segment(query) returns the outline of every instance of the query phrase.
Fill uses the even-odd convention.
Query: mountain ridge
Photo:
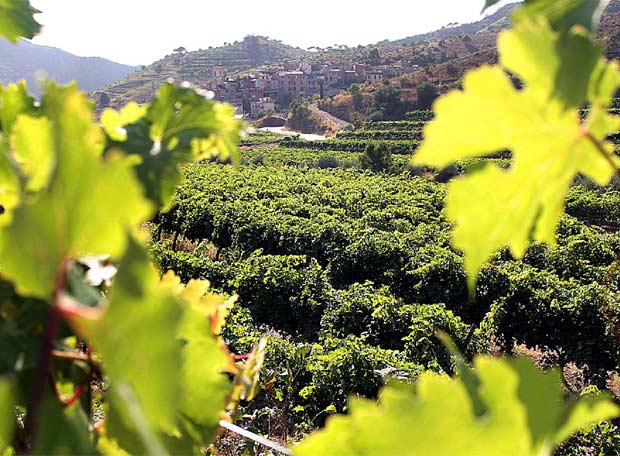
[[[66,83],[74,80],[78,82],[80,89],[89,92],[97,89],[126,76],[140,68],[122,64],[100,57],[83,57],[72,54],[56,47],[44,46],[25,40],[21,40],[15,45],[0,39],[0,82],[4,84],[24,79],[33,93],[39,94],[37,75],[41,73],[61,83]]]

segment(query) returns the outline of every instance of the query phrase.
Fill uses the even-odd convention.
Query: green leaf
[[[180,166],[188,162],[216,156],[223,158],[232,157],[238,161],[237,147],[241,122],[235,119],[233,106],[211,101],[191,88],[167,84],[161,87],[156,97],[146,111],[144,116],[140,117],[141,111],[137,106],[129,105],[119,112],[106,109],[101,120],[108,137],[107,150],[122,149],[128,153],[140,157],[141,162],[136,168],[136,172],[146,191],[148,198],[159,208],[168,209],[175,189],[181,179]]]
[[[36,118],[25,115],[20,115],[14,124],[10,140],[13,158],[26,179],[26,191],[36,192],[47,186],[55,165],[55,157],[51,150],[53,142],[53,127],[51,121],[46,117]]]
[[[446,201],[446,216],[455,224],[453,245],[464,252],[469,285],[473,289],[478,270],[499,248],[508,245],[515,256],[521,257],[532,239],[553,244],[558,221],[563,212],[564,198],[577,173],[587,175],[603,186],[609,182],[619,161],[606,137],[620,127],[619,119],[608,115],[602,107],[609,102],[607,96],[617,88],[620,78],[617,65],[605,64],[599,50],[576,32],[560,38],[544,21],[526,21],[517,25],[514,30],[503,32],[499,38],[500,66],[484,67],[471,72],[465,77],[462,91],[453,91],[435,103],[436,118],[425,129],[425,141],[414,158],[414,164],[442,167],[461,159],[484,156],[503,150],[511,150],[513,157],[512,166],[507,170],[489,166],[451,183]],[[593,103],[589,118],[582,124],[579,117],[579,108],[589,98]],[[524,90],[517,90],[503,68],[515,73],[525,82]],[[583,53],[594,56],[584,60],[580,57]]]
[[[19,294],[47,299],[51,296],[58,269],[64,260],[89,255],[111,255],[117,258],[123,254],[126,244],[126,233],[146,220],[152,213],[151,207],[142,195],[142,191],[133,173],[134,160],[117,154],[102,158],[102,137],[100,128],[92,121],[92,105],[74,86],[60,87],[49,83],[44,93],[41,110],[50,123],[22,116],[17,122],[26,122],[30,125],[52,126],[52,131],[38,137],[38,146],[48,154],[38,151],[41,157],[49,157],[43,163],[56,162],[56,167],[47,192],[34,199],[30,199],[14,210],[12,222],[0,230],[0,254],[3,276],[14,282]],[[48,165],[35,173],[41,184],[46,180]]]
[[[9,151],[9,146],[0,134],[0,205],[2,208],[2,212],[0,215],[0,226],[3,226],[11,222],[13,209],[20,204],[21,196],[21,185],[19,179],[11,162]]]
[[[31,6],[29,0],[0,0],[0,37],[3,37],[14,43],[21,37],[31,39],[40,31],[41,26],[35,21],[33,16],[40,12]]]
[[[71,454],[87,455],[96,453],[89,434],[89,420],[83,409],[78,403],[63,409],[55,397],[50,397],[44,401],[40,411],[39,418],[40,424],[33,450],[34,454],[56,455]]]
[[[16,84],[10,84],[6,87],[0,86],[0,130],[4,132],[7,136],[12,132],[13,125],[20,114],[25,114],[34,115],[37,111],[34,104],[35,100],[29,94],[24,80]]]
[[[130,388],[137,399],[150,426],[171,428],[175,427],[178,390],[177,375],[180,365],[179,347],[176,338],[177,327],[182,316],[181,306],[169,290],[161,285],[159,277],[143,247],[132,241],[121,263],[109,297],[108,307],[102,317],[94,321],[82,320],[72,320],[79,333],[88,338],[103,358],[106,372],[111,381]],[[127,418],[126,426],[131,421]]]
[[[105,372],[111,381],[110,403],[106,421],[107,435],[130,453],[152,452],[153,448],[166,447],[173,453],[186,453],[193,448],[209,443],[214,438],[231,384],[224,372],[232,372],[231,360],[220,339],[213,334],[212,328],[217,322],[214,318],[208,319],[209,309],[216,311],[224,304],[224,298],[207,293],[208,282],[192,281],[186,287],[182,286],[178,277],[168,273],[161,281],[143,247],[132,241],[125,257],[120,266],[105,309],[91,309],[68,302],[63,305],[62,310],[80,335],[90,341],[103,358]]]
[[[200,445],[206,444],[213,439],[226,404],[226,397],[230,394],[231,385],[225,373],[232,373],[236,371],[232,363],[230,355],[219,336],[220,328],[228,308],[232,304],[222,296],[211,294],[209,290],[210,284],[206,281],[192,280],[184,287],[177,276],[170,272],[161,280],[183,303],[184,311],[177,332],[177,339],[181,347],[180,392],[178,403],[179,413],[183,418],[181,427]]]
[[[127,138],[127,133],[124,127],[138,122],[146,113],[146,108],[143,106],[139,106],[136,102],[132,102],[123,107],[119,112],[109,108],[103,111],[100,121],[105,132],[113,141],[125,141]]]
[[[501,64],[507,70],[516,74],[526,83],[528,95],[534,97],[540,97],[542,103],[552,98],[567,107],[580,108],[587,98],[589,85],[593,71],[602,58],[602,52],[599,46],[593,44],[589,38],[579,33],[572,33],[561,37],[549,29],[547,22],[540,18],[533,20],[526,20],[516,25],[513,30],[502,33],[498,38],[498,48],[501,54]]]
[[[381,396],[379,405],[365,399],[351,399],[348,416],[337,416],[328,420],[326,428],[305,440],[295,451],[296,455],[397,454],[416,455],[477,454],[528,455],[537,456],[550,455],[555,446],[572,433],[586,425],[618,416],[619,409],[604,395],[572,402],[563,402],[564,392],[559,371],[543,374],[527,359],[510,360],[481,357],[475,360],[475,369],[480,380],[478,392],[488,411],[479,418],[474,412],[470,390],[463,382],[427,372],[422,375],[415,387],[404,385],[386,387]]]
[[[11,382],[4,378],[0,378],[0,453],[4,455],[4,450],[11,444],[13,432],[15,424],[15,418],[14,401]]]
[[[523,20],[532,19],[538,17],[544,17],[551,23],[555,30],[564,32],[576,25],[580,25],[592,32],[597,30],[601,16],[609,3],[609,0],[525,0],[524,5],[522,6],[513,13],[513,21],[516,23]],[[483,12],[500,1],[501,0],[486,0]]]

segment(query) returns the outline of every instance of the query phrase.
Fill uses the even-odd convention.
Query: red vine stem
[[[46,385],[51,365],[52,355],[55,340],[62,321],[62,313],[57,304],[60,295],[66,289],[67,281],[67,273],[70,263],[64,260],[60,266],[55,285],[54,298],[49,310],[48,315],[45,332],[42,343],[40,354],[40,358],[27,412],[25,424],[25,428],[30,438],[34,441],[38,430],[38,416],[40,408],[44,398]]]
[[[91,349],[88,347],[86,355],[75,353],[53,350],[51,356],[54,358],[75,361],[80,361],[87,362],[89,366],[88,374],[80,384],[78,385],[69,399],[64,399],[61,395],[52,372],[50,372],[50,383],[59,401],[64,407],[68,407],[74,404],[85,392],[89,393],[92,380],[96,372],[99,372],[99,365],[91,358]]]

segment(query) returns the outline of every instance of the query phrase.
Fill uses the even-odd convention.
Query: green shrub
[[[239,303],[250,310],[256,324],[267,324],[274,328],[305,339],[312,339],[316,337],[325,304],[324,299],[330,288],[325,272],[314,259],[309,259],[303,256],[280,256],[262,255],[258,251],[246,260],[234,265],[234,277],[229,283],[229,287],[239,295]]]
[[[309,360],[307,369],[311,375],[311,384],[300,391],[300,395],[310,404],[320,411],[331,405],[336,406],[338,410],[343,410],[349,396],[353,394],[371,398],[375,398],[380,388],[389,378],[411,381],[417,377],[423,368],[405,360],[403,355],[397,352],[374,347],[355,337],[352,336],[346,339],[330,339],[324,343],[323,350],[315,350]]]
[[[330,156],[321,156],[318,160],[316,164],[316,167],[322,169],[329,169],[336,168],[340,167],[340,163],[338,159],[336,157]]]
[[[366,147],[364,154],[360,157],[360,164],[362,168],[370,170],[374,172],[381,172],[388,171],[393,165],[393,160],[391,152],[386,146],[381,143],[375,144],[370,142]]]
[[[507,293],[494,302],[490,312],[483,324],[483,329],[496,338],[496,342],[506,351],[510,352],[515,344],[524,344],[529,347],[557,352],[561,364],[573,362],[579,367],[586,369],[586,373],[592,381],[604,383],[607,371],[616,369],[620,358],[614,334],[610,332],[609,322],[611,317],[606,311],[614,312],[613,308],[606,305],[602,297],[611,294],[598,284],[582,285],[573,280],[565,281],[546,271],[540,271],[528,266],[516,263],[502,266],[504,276],[509,282]],[[617,293],[614,300],[618,300]]]

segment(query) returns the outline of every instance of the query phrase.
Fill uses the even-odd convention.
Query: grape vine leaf
[[[10,142],[12,149],[12,156],[26,181],[25,191],[36,192],[41,190],[47,186],[55,165],[55,155],[50,153],[50,146],[53,142],[53,128],[50,120],[45,117],[36,118],[20,114],[13,126]]]
[[[225,399],[231,390],[231,384],[224,373],[236,373],[229,354],[222,341],[217,338],[212,331],[214,320],[206,318],[205,308],[219,307],[225,303],[224,297],[208,294],[208,282],[191,281],[181,296],[188,302],[176,337],[182,342],[180,378],[181,392],[179,408],[183,421],[183,426],[189,434],[193,436],[195,441],[205,444],[213,440],[226,404]]]
[[[152,214],[152,207],[144,197],[133,172],[134,158],[112,154],[102,159],[103,139],[100,128],[92,121],[92,106],[74,85],[62,87],[49,82],[45,88],[39,114],[50,120],[49,124],[21,114],[13,124],[10,146],[19,154],[32,139],[22,138],[19,133],[29,133],[15,128],[20,122],[53,126],[52,131],[39,136],[38,157],[44,157],[42,150],[49,154],[46,163],[56,163],[53,175],[48,185],[48,191],[27,200],[13,211],[11,222],[0,230],[0,252],[2,275],[12,281],[20,294],[45,299],[51,296],[59,267],[66,259],[89,255],[111,255],[117,258],[123,254],[126,245],[127,231],[141,224]],[[44,171],[36,176],[40,185],[47,179],[48,171],[41,167]]]
[[[41,12],[31,6],[29,0],[0,0],[0,37],[4,37],[15,44],[20,37],[31,39],[39,32],[41,27],[34,18],[34,14]]]
[[[34,443],[34,454],[48,455],[73,454],[91,455],[96,453],[89,434],[89,420],[84,410],[78,403],[63,409],[55,398],[50,397],[44,400],[40,415],[40,421],[45,424],[40,426],[40,430]]]
[[[9,145],[0,134],[0,206],[2,206],[3,212],[0,216],[0,226],[8,224],[12,219],[12,213],[15,207],[19,205],[21,198],[21,185],[9,158]]]
[[[160,88],[156,97],[141,117],[137,106],[129,105],[119,112],[109,109],[105,110],[102,115],[103,128],[109,138],[106,150],[121,149],[140,158],[140,163],[136,168],[136,173],[146,190],[147,197],[159,208],[165,210],[169,208],[174,192],[181,178],[179,167],[185,163],[215,156],[222,158],[231,157],[238,161],[238,153],[237,149],[241,121],[234,119],[234,110],[232,106],[208,100],[204,95],[189,87],[183,87],[172,84],[165,84]]]
[[[0,378],[0,454],[4,454],[4,450],[10,445],[15,423],[14,406],[13,396],[11,383],[6,378]]]
[[[34,116],[37,111],[34,98],[29,95],[26,84],[23,80],[16,84],[10,84],[5,87],[0,85],[0,131],[2,131],[7,135],[11,133],[13,125],[19,114],[26,114]]]
[[[132,241],[126,255],[119,268],[106,308],[93,310],[70,302],[63,304],[62,310],[78,333],[93,343],[105,362],[105,371],[112,385],[110,392],[112,398],[106,421],[106,435],[132,454],[150,452],[155,448],[166,448],[174,454],[191,452],[196,443],[198,447],[211,441],[214,436],[230,390],[230,382],[224,372],[237,373],[222,340],[211,331],[215,320],[206,317],[216,309],[223,311],[226,306],[226,298],[208,293],[209,283],[204,281],[192,281],[186,286],[181,285],[180,279],[170,272],[160,279],[143,247]],[[129,346],[132,350],[118,350]]]
[[[130,239],[128,249],[119,266],[118,272],[108,298],[107,307],[102,315],[95,313],[92,319],[82,318],[102,309],[87,308],[75,311],[70,302],[62,308],[78,333],[91,342],[104,361],[106,373],[119,388],[130,388],[136,396],[146,418],[151,427],[174,428],[176,421],[177,373],[180,367],[176,330],[182,316],[181,306],[167,288],[161,286],[159,277],[143,247]],[[117,415],[126,419],[124,425],[131,426],[132,421],[121,408]],[[115,423],[108,423],[112,428]]]
[[[125,141],[127,138],[127,133],[124,127],[138,122],[146,113],[146,106],[140,106],[134,102],[130,102],[119,111],[116,111],[108,108],[103,111],[100,121],[103,128],[107,135],[114,141]]]
[[[452,244],[464,252],[469,285],[473,290],[478,270],[499,248],[508,245],[515,256],[521,257],[532,238],[541,242],[554,243],[556,226],[563,211],[564,198],[576,174],[585,174],[601,185],[608,183],[620,161],[613,153],[613,146],[604,139],[620,127],[619,119],[606,113],[606,106],[620,82],[620,73],[616,63],[606,63],[601,56],[601,51],[577,30],[562,36],[553,31],[544,19],[519,22],[513,30],[502,32],[498,42],[501,66],[486,66],[470,72],[464,79],[463,90],[452,91],[435,103],[436,118],[425,129],[425,140],[413,159],[414,164],[443,167],[460,159],[485,156],[508,149],[513,153],[512,166],[507,170],[491,165],[451,183],[446,201],[446,215],[455,225]],[[587,99],[593,103],[588,118],[582,123],[578,112]],[[522,90],[516,90],[505,70],[518,75],[526,85]],[[584,59],[579,57],[584,53],[597,57]]]
[[[561,1],[553,0],[526,0],[524,6],[516,10],[513,15],[513,21],[518,21],[531,19],[538,16],[543,16],[548,19],[554,29],[561,32],[565,32],[569,30],[574,26],[581,26],[591,32],[595,32],[600,21],[600,18],[608,4],[610,0],[565,0]]]
[[[429,372],[423,374],[415,385],[395,385],[386,387],[380,396],[379,405],[367,399],[351,399],[348,416],[336,416],[329,419],[326,428],[303,441],[295,451],[296,456],[321,454],[330,455],[357,454],[361,455],[388,454],[418,455],[475,454],[528,455],[537,456],[550,455],[555,446],[572,434],[589,424],[618,416],[620,409],[605,395],[585,397],[572,401],[563,400],[564,394],[559,371],[554,370],[544,374],[527,359],[497,359],[479,356],[475,361],[475,370],[479,377],[478,394],[488,410],[482,417],[477,416],[472,405],[471,389],[460,379],[452,379]],[[433,426],[440,421],[442,426]]]

